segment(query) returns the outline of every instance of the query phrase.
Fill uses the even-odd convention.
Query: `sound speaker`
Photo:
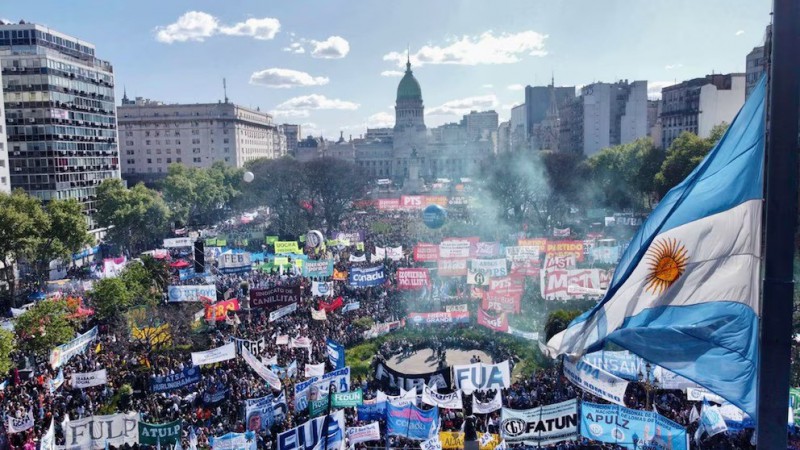
[[[201,273],[205,272],[204,247],[204,243],[201,239],[194,242],[194,268],[196,273]]]

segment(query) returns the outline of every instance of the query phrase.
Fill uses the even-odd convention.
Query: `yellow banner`
[[[464,448],[464,432],[440,432],[439,435],[442,446],[442,449],[456,449],[460,450]],[[480,450],[493,450],[500,442],[500,437],[496,434],[492,434],[492,439],[482,446],[480,446]],[[485,433],[478,433],[479,441],[480,443],[480,437]]]
[[[300,250],[296,241],[276,241],[274,245],[276,254],[293,253],[298,254],[302,254],[302,251]]]
[[[348,272],[345,270],[341,271],[337,269],[334,269],[333,276],[333,280],[340,281],[346,281],[348,278]]]
[[[131,327],[131,337],[136,340],[146,341],[151,345],[167,345],[171,343],[172,339],[169,324],[164,324],[158,327],[152,327],[138,328],[134,326]]]

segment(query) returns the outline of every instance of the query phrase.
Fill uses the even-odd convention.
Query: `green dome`
[[[421,89],[419,83],[414,76],[410,68],[410,63],[407,63],[407,69],[403,77],[399,83],[397,91],[397,101],[404,100],[422,100]]]

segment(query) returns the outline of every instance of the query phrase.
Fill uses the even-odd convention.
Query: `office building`
[[[285,136],[287,153],[290,155],[295,155],[297,150],[298,144],[300,140],[302,133],[301,125],[295,124],[282,124],[283,135]]]
[[[4,102],[0,101],[0,192],[4,193],[8,193],[11,191],[10,184],[9,171],[8,152],[6,132]],[[3,99],[2,80],[2,74],[0,74],[0,99]]]
[[[647,136],[647,81],[635,81],[631,83],[626,80],[615,83],[595,83],[582,87],[581,94],[583,102],[583,151],[586,156],[590,156],[607,147],[628,143]]]
[[[767,65],[768,55],[766,54],[768,46],[767,43],[770,39],[771,35],[771,25],[768,25],[765,30],[764,45],[754,47],[752,51],[746,56],[746,79],[745,98],[749,97],[750,93],[751,92],[767,69]]]
[[[576,90],[574,86],[564,86],[556,87],[553,78],[548,86],[526,86],[525,91],[525,129],[529,136],[533,133],[534,126],[545,120],[550,110],[554,107],[559,109],[569,101],[575,97]],[[552,105],[553,101],[557,104]]]
[[[493,110],[478,112],[473,110],[468,114],[464,115],[462,119],[461,124],[465,131],[467,140],[471,142],[483,139],[491,139],[492,134],[496,132],[499,123],[498,114]]]
[[[717,74],[685,81],[662,89],[661,112],[662,138],[662,148],[667,149],[675,138],[685,131],[692,132],[703,138],[708,138],[714,126],[724,123],[730,124],[744,103],[745,95],[745,74],[739,73]]]
[[[269,114],[226,102],[195,104],[167,104],[138,97],[132,104],[126,104],[118,107],[123,177],[130,182],[155,180],[166,175],[169,164],[182,164],[188,167],[207,168],[218,161],[234,167],[242,167],[248,161],[260,158],[278,158],[285,155],[287,150],[287,140],[280,137],[286,132],[280,130]]]
[[[94,45],[44,26],[22,22],[18,24],[0,24],[0,66],[2,71],[9,168],[11,188],[20,188],[43,201],[74,198],[83,204],[90,228],[95,228],[91,215],[95,210],[96,188],[103,180],[120,177],[114,95],[114,75],[111,63],[96,58]]]

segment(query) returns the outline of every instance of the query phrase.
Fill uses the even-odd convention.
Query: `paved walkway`
[[[434,357],[432,349],[423,349],[416,352],[409,357],[401,360],[398,354],[388,361],[388,367],[407,374],[429,373],[437,370],[438,366],[438,362]],[[486,353],[479,350],[465,351],[452,349],[446,351],[447,366],[469,364],[470,360],[473,355],[478,355],[484,363],[491,363],[493,359]]]

